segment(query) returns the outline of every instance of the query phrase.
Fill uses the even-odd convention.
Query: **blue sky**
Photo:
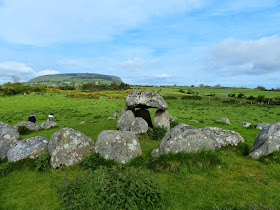
[[[154,85],[196,85],[203,84],[214,85],[254,87],[261,85],[270,88],[280,87],[279,79],[280,73],[280,0],[239,0],[231,1],[209,0],[133,0],[105,0],[101,1],[89,0],[39,0],[0,0],[0,84],[11,81],[11,76],[15,75],[20,77],[22,81],[27,81],[35,76],[58,73],[99,73],[120,76],[124,82],[131,84]]]

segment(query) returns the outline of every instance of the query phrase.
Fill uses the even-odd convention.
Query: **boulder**
[[[22,121],[18,123],[13,127],[16,129],[18,129],[18,127],[22,126],[26,127],[30,130],[39,130],[40,128],[40,126],[35,123],[28,121]]]
[[[260,158],[261,156],[265,156],[275,151],[279,151],[280,149],[280,122],[272,124],[267,128],[265,128],[260,131],[255,140],[253,146],[251,150],[250,156],[256,159]]]
[[[134,126],[135,121],[135,117],[132,111],[130,110],[128,110],[124,112],[119,119],[117,123],[117,129],[121,130],[122,131],[130,131],[132,126],[133,124]]]
[[[262,129],[266,129],[271,125],[267,123],[260,123],[256,125],[256,128],[262,130]]]
[[[43,129],[48,129],[54,127],[58,126],[56,125],[58,124],[53,121],[48,121],[41,123],[41,126],[39,126]]]
[[[239,142],[244,142],[244,140],[240,134],[234,131],[222,129],[223,128],[211,127],[205,127],[201,129],[200,129],[207,137],[213,141],[215,146],[219,148],[220,147],[224,146],[231,145],[237,146]]]
[[[6,158],[8,150],[18,142],[19,138],[19,132],[11,126],[10,125],[0,121],[0,160]]]
[[[139,155],[142,155],[142,153],[140,145],[138,139],[135,134],[129,132],[125,132],[112,130],[105,130],[100,133],[97,139],[95,148],[96,152],[106,159],[112,159],[120,163],[125,163],[129,161]]]
[[[78,163],[87,155],[91,153],[94,149],[94,143],[91,138],[86,136],[82,133],[71,128],[64,128],[60,130],[53,134],[49,142],[48,149],[50,153],[51,157],[51,164],[53,168],[58,168],[62,166],[62,165],[66,166],[70,166],[76,163]]]
[[[135,113],[135,109],[133,108],[134,109],[122,108],[121,113],[120,117],[121,116],[127,111],[130,110],[134,113]]]
[[[251,124],[247,122],[242,122],[241,125],[242,127],[246,127],[247,128],[251,126]]]
[[[163,110],[166,110],[168,107],[168,105],[163,98],[158,92],[154,91],[134,90],[132,90],[128,95],[126,99],[126,106],[129,108],[145,108],[143,109],[150,108],[155,108]]]
[[[168,130],[170,130],[170,115],[167,111],[163,110],[157,110],[155,114],[154,121],[154,127],[162,127]]]
[[[149,127],[152,128],[153,128],[153,124],[151,118],[149,110],[141,109],[139,109],[135,111],[135,117],[141,117],[147,122]]]
[[[140,117],[136,117],[135,119],[135,123],[132,126],[130,131],[135,134],[144,133],[146,133],[148,130],[148,124],[144,119]]]
[[[216,122],[218,122],[231,125],[230,120],[227,118],[219,118],[221,119],[217,119]]]
[[[13,162],[15,162],[24,159],[29,158],[33,159],[37,158],[43,153],[48,151],[48,140],[46,137],[40,136],[36,136],[38,137],[34,137],[28,138],[17,143],[14,147],[10,148],[7,154],[8,160],[8,161]]]
[[[176,126],[167,132],[162,140],[160,145],[158,149],[157,147],[152,153],[153,156],[157,156],[162,154],[166,154],[172,152],[172,153],[185,152],[196,152],[204,150],[214,150],[215,148],[213,141],[208,138],[202,131],[192,126],[187,125],[182,123],[181,123]]]

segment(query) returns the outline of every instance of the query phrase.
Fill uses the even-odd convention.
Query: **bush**
[[[228,94],[228,97],[235,97],[237,95],[233,94]]]
[[[73,180],[67,179],[64,182],[63,186],[57,187],[58,193],[62,200],[64,206],[68,209],[150,209],[161,208],[163,203],[164,199],[158,184],[154,177],[148,171],[134,168],[116,167],[115,166],[111,168],[100,168],[97,170],[82,177],[77,177]]]
[[[162,140],[162,139],[166,133],[168,131],[165,128],[161,127],[156,127],[152,129],[150,128],[149,127],[147,134],[148,132],[148,135],[151,139],[156,141],[161,140]]]
[[[24,126],[19,126],[18,129],[19,134],[22,135],[27,135],[31,133],[32,133],[32,129],[31,131],[28,127]]]
[[[202,169],[220,165],[224,164],[222,159],[218,153],[214,151],[200,151],[202,152],[192,153],[188,153],[184,152],[163,154],[158,157],[151,159],[148,164],[148,168],[156,172],[165,171],[174,172],[179,171],[180,167],[183,165],[190,167],[196,167]]]
[[[178,89],[180,90],[178,92],[184,93],[186,92],[182,89]]]
[[[11,162],[5,162],[7,163],[2,163],[0,166],[0,175],[2,176],[6,175],[11,172],[12,172],[14,167],[13,168],[13,163]]]
[[[187,96],[184,96],[180,99],[184,99],[183,100],[185,99],[196,100],[200,100],[203,98],[201,96],[197,96],[197,95],[190,96],[186,95]]]
[[[179,123],[176,119],[175,121],[171,121],[170,124],[170,129],[171,129],[178,125]]]
[[[238,98],[244,98],[245,96],[245,94],[240,93],[239,95],[238,93]]]
[[[51,157],[49,153],[47,152],[42,154],[38,157],[39,158],[35,160],[35,166],[37,171],[42,172],[43,172],[49,169],[50,167],[50,161]]]
[[[102,157],[100,157],[99,153],[95,153],[95,152],[87,156],[83,159],[81,164],[84,169],[86,169],[97,170],[100,166],[107,167],[111,167],[118,164],[118,163],[113,160],[108,160]]]

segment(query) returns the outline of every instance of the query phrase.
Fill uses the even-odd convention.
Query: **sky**
[[[20,81],[24,82],[41,75],[64,73],[95,73],[118,76],[126,83],[138,85],[197,85],[201,84],[243,87],[256,87],[260,85],[270,88],[280,88],[280,0],[163,0],[100,0],[0,0],[0,84],[11,81],[13,76],[20,76]]]

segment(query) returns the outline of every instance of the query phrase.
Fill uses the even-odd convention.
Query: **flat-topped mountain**
[[[85,83],[105,84],[109,84],[114,83],[119,84],[124,82],[120,79],[120,77],[115,76],[98,74],[92,73],[65,73],[67,74],[62,74],[46,75],[40,76],[32,79],[27,83],[35,83],[51,85],[55,85],[59,84],[64,85],[69,85],[77,83],[87,84]]]

